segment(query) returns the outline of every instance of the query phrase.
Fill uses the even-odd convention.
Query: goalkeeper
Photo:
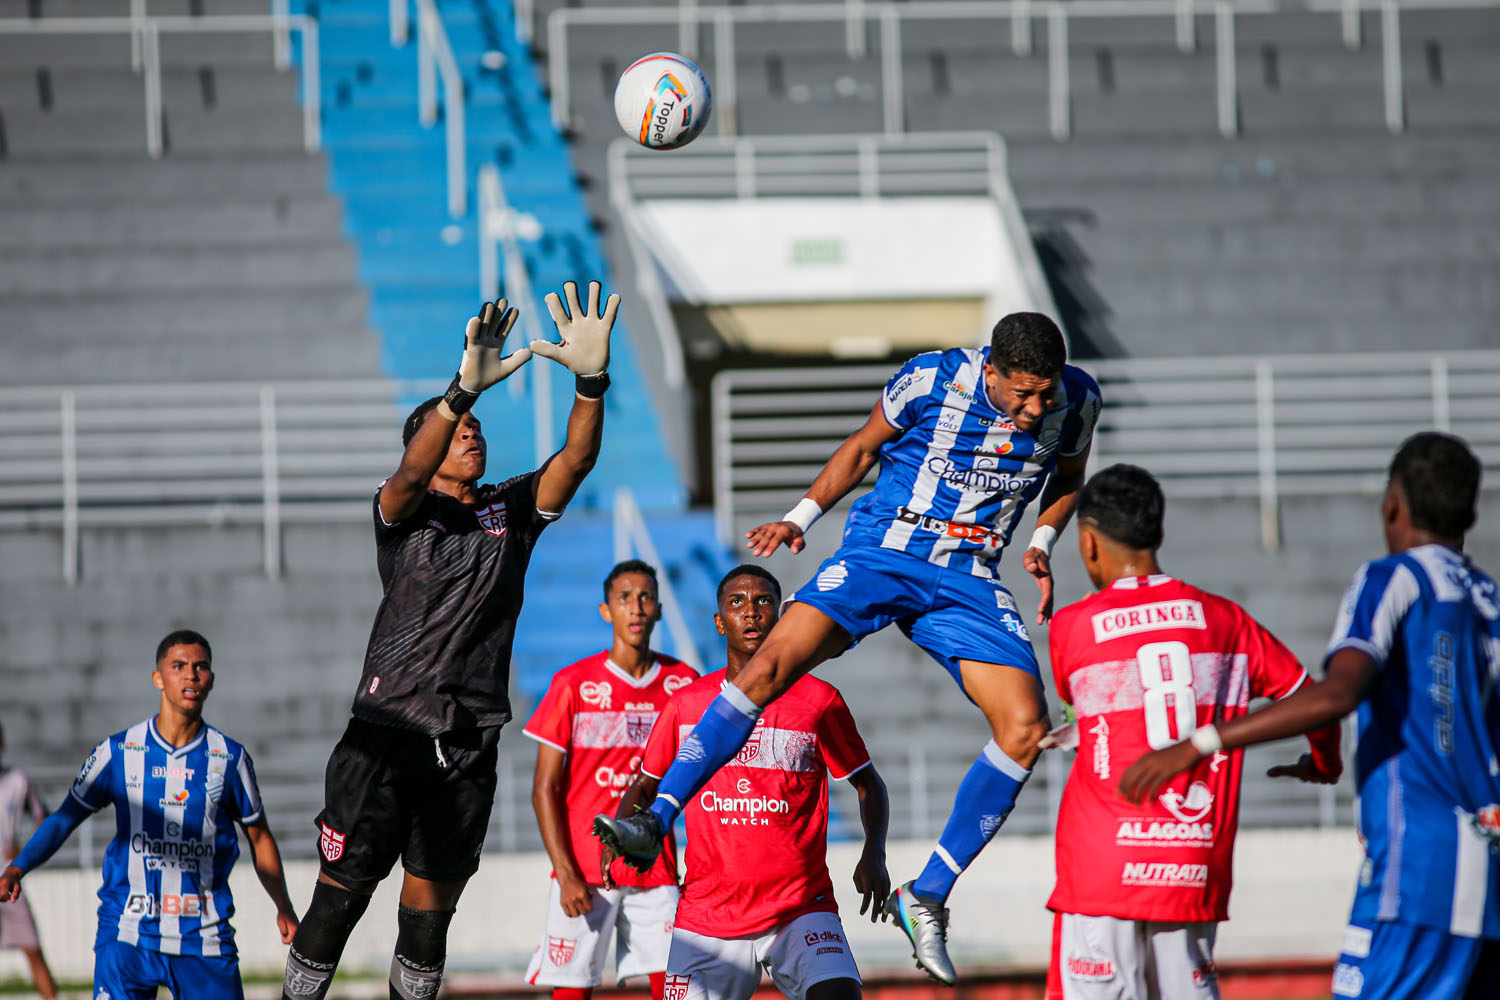
[[[425,401],[410,414],[403,430],[404,453],[397,471],[382,484],[372,503],[377,562],[384,593],[374,622],[350,722],[326,765],[325,806],[316,819],[322,868],[305,918],[290,946],[282,996],[318,1000],[326,995],[345,943],[377,886],[400,858],[404,872],[397,917],[398,933],[390,975],[390,997],[416,1000],[436,995],[444,970],[447,930],[466,880],[476,871],[493,801],[499,729],[512,718],[507,692],[511,648],[530,553],[544,527],[558,518],[597,459],[601,438],[611,331],[620,300],[613,294],[600,312],[600,284],[590,283],[587,309],[580,303],[575,282],[545,298],[561,340],[539,340],[506,356],[503,346],[518,314],[501,299],[468,321],[460,369],[444,396]],[[471,409],[481,393],[512,374],[535,353],[558,361],[576,375],[576,391],[563,448],[538,468],[493,485],[479,483],[486,469],[486,442]]]

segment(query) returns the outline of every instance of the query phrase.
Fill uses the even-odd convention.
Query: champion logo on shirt
[[[665,690],[669,695],[674,693],[692,682],[693,678],[685,676],[673,675],[669,675],[664,678],[662,683]]]

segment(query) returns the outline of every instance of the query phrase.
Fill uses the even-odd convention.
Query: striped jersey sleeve
[[[1401,623],[1420,595],[1420,584],[1410,568],[1401,561],[1387,558],[1366,563],[1357,572],[1345,596],[1338,615],[1325,659],[1344,648],[1353,648],[1365,653],[1383,670],[1391,655]]]

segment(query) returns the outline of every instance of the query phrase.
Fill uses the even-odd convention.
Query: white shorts
[[[1216,1000],[1220,997],[1213,953],[1217,922],[1168,923],[1062,913],[1055,915],[1053,957],[1048,983],[1049,1000]]]
[[[833,979],[846,978],[861,981],[837,914],[828,912],[816,912],[803,915],[759,935],[728,939],[714,938],[678,928],[673,934],[663,1000],[748,1000],[759,986],[762,968],[768,973],[777,989],[791,1000],[803,1000],[810,986]]]
[[[584,916],[568,917],[562,910],[558,882],[553,878],[550,889],[546,925],[542,939],[525,974],[529,984],[590,989],[601,984],[611,929],[615,932],[617,985],[633,975],[648,975],[666,970],[679,893],[675,885],[641,888],[626,887],[613,889],[590,886],[593,908]]]
[[[39,944],[35,923],[28,903],[24,895],[20,895],[12,902],[0,902],[0,948],[37,949]]]

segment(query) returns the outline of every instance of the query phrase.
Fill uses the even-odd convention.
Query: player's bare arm
[[[1037,529],[1050,528],[1054,538],[1062,532],[1071,519],[1077,505],[1078,494],[1084,483],[1087,460],[1091,449],[1086,449],[1080,455],[1060,459],[1056,469],[1049,478],[1040,499],[1040,512],[1036,523]],[[1036,622],[1043,625],[1050,617],[1053,609],[1053,585],[1049,552],[1033,546],[1028,548],[1022,558],[1023,567],[1036,579],[1041,595]]]
[[[290,944],[299,924],[299,919],[288,894],[283,865],[278,846],[265,818],[262,817],[253,823],[246,825],[244,829],[251,846],[255,871],[265,891],[277,909],[277,926],[283,944]]]
[[[865,838],[863,851],[853,873],[854,884],[861,897],[860,915],[868,911],[871,923],[885,921],[886,915],[883,905],[891,890],[891,881],[886,866],[886,842],[889,820],[889,799],[885,784],[872,763],[850,775],[848,781],[859,795],[860,815]]]
[[[536,503],[539,510],[551,513],[562,512],[596,462],[601,444],[604,409],[603,396],[609,384],[608,375],[610,337],[620,303],[618,294],[611,294],[600,309],[601,283],[589,282],[587,308],[580,302],[576,282],[565,282],[563,289],[566,305],[556,292],[548,294],[545,301],[559,333],[560,341],[533,340],[531,351],[565,366],[575,377],[575,395],[563,448],[546,462],[536,480]]]
[[[891,425],[884,415],[881,405],[877,402],[865,424],[846,439],[827,462],[805,495],[805,499],[817,505],[819,512],[829,510],[860,484],[878,461],[881,448],[900,434],[901,430]],[[804,528],[792,521],[782,520],[761,525],[747,532],[747,546],[756,557],[767,557],[783,544],[796,554],[805,547]]]
[[[551,861],[558,885],[563,912],[570,917],[586,915],[592,908],[592,896],[572,851],[564,815],[564,805],[566,798],[566,754],[554,747],[539,743],[532,793],[532,803],[545,849]]]
[[[1365,653],[1352,648],[1342,648],[1329,658],[1325,679],[1307,687],[1270,706],[1217,727],[1222,749],[1234,749],[1304,734],[1336,723],[1355,709],[1374,683],[1379,666]],[[1205,755],[1190,739],[1147,754],[1132,764],[1121,778],[1119,793],[1131,802],[1140,803],[1151,796],[1172,777],[1192,767]],[[1326,771],[1314,776],[1315,766],[1310,756],[1286,768],[1271,768],[1271,772],[1327,783],[1336,781],[1339,774]]]
[[[396,472],[383,484],[379,500],[382,517],[390,525],[413,514],[435,478],[448,461],[456,430],[473,418],[464,417],[482,392],[508,377],[530,359],[532,351],[523,348],[505,356],[504,343],[517,319],[517,312],[502,299],[482,306],[478,315],[468,320],[459,368],[445,395],[408,444]],[[454,469],[458,488],[473,482],[459,477],[471,470],[457,466],[474,464],[474,457],[465,458],[462,449]],[[483,472],[484,456],[482,443],[478,446],[476,480]]]

